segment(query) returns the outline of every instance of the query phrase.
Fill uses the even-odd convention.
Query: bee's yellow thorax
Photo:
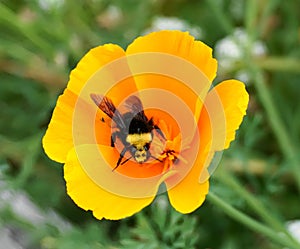
[[[138,149],[139,149],[143,148],[146,144],[151,142],[152,141],[152,137],[151,133],[144,133],[140,134],[129,134],[126,138],[126,142],[127,142],[132,145]]]

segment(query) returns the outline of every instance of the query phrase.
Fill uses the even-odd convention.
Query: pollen
[[[146,144],[151,142],[152,141],[152,137],[151,133],[144,133],[140,134],[129,134],[126,139],[126,143],[127,142],[132,145],[137,146],[135,147],[144,146]]]

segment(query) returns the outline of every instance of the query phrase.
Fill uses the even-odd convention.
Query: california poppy
[[[127,217],[139,211],[152,202],[159,190],[159,186],[164,182],[172,206],[181,213],[190,213],[202,205],[209,188],[209,176],[208,167],[215,153],[228,148],[246,112],[248,101],[248,96],[243,83],[236,80],[227,80],[210,89],[217,70],[217,62],[212,56],[212,49],[200,41],[196,41],[187,32],[173,31],[159,31],[136,39],[125,51],[117,45],[108,44],[94,48],[85,55],[71,73],[69,82],[63,94],[59,97],[43,141],[44,150],[51,159],[64,164],[64,175],[66,182],[67,192],[77,205],[85,210],[91,210],[96,218],[119,219]],[[146,128],[142,128],[136,115],[141,115]],[[113,112],[108,115],[106,108]],[[133,120],[138,122],[133,126]]]

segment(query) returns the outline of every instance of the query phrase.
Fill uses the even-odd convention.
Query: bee
[[[91,93],[90,96],[93,101],[103,113],[113,120],[116,125],[117,131],[113,132],[111,136],[111,146],[115,147],[116,140],[120,139],[124,147],[121,152],[119,158],[113,171],[125,163],[132,158],[138,163],[142,164],[150,158],[160,161],[159,159],[152,156],[149,150],[154,135],[152,131],[156,130],[161,137],[165,140],[163,133],[160,129],[154,122],[152,117],[149,119],[145,114],[141,100],[136,96],[132,95],[125,100],[125,105],[127,111],[123,114],[116,108],[111,99],[103,95]],[[123,159],[127,151],[129,151],[131,155],[130,157],[124,160]],[[102,117],[102,122],[105,122]]]

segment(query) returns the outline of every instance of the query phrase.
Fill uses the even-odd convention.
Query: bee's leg
[[[120,165],[123,165],[124,164],[132,158],[132,156],[123,161]]]
[[[150,157],[160,162],[164,162],[163,161],[151,155],[150,156]]]
[[[114,132],[111,136],[111,147],[115,147],[114,140],[115,142],[115,136],[113,136],[114,134]]]
[[[113,167],[113,170],[111,171],[113,171],[119,167],[124,156],[128,148],[127,147],[123,147],[125,148],[121,151],[120,156],[116,165],[114,169]]]
[[[165,141],[166,139],[163,133],[160,128],[156,125],[153,125],[153,127],[159,134]]]
[[[111,147],[115,147],[115,142],[117,137],[120,137],[120,133],[121,132],[117,131],[113,133],[112,132],[111,139]]]

